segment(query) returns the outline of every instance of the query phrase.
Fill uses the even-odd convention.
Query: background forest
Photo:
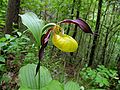
[[[0,0],[0,90],[57,90],[120,90],[120,0]],[[61,21],[66,19],[70,19],[74,20],[80,18],[87,22],[91,28],[92,32],[97,33],[94,35],[90,35],[92,34],[82,32],[80,28],[75,25],[71,24],[62,24],[62,29],[64,27],[65,33],[75,38],[78,43],[78,48],[76,52],[67,53],[60,50],[54,46],[50,36],[49,42],[44,52],[44,56],[40,62],[41,66],[45,67],[47,71],[43,76],[47,78],[42,79],[48,81],[52,79],[45,76],[46,75],[50,74],[52,78],[56,81],[42,89],[22,89],[20,84],[23,73],[21,73],[24,66],[33,64],[37,65],[39,60],[38,53],[39,51],[36,44],[35,39],[32,34],[28,29],[22,22],[20,15],[27,13],[28,12],[32,12],[36,14],[38,18],[43,20],[45,24],[50,23],[57,23]],[[40,72],[44,72],[42,68],[40,66]],[[59,87],[65,88],[61,89]]]

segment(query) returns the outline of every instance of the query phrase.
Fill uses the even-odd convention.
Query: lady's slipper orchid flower
[[[46,32],[47,33],[43,35],[41,41],[42,46],[41,47],[39,51],[39,60],[41,60],[41,57],[42,59],[44,53],[44,49],[47,45],[50,35],[51,31],[53,33],[52,40],[53,44],[59,49],[64,52],[73,52],[77,50],[78,46],[78,44],[75,39],[74,40],[71,36],[64,34],[64,30],[58,25],[57,25],[54,23],[50,23],[46,25],[45,25],[42,30],[44,32],[47,28],[51,28]],[[77,19],[75,20],[64,20],[58,23],[61,23],[59,24],[64,23],[72,23],[78,25],[81,29],[83,31],[86,33],[89,33],[94,34],[91,30],[91,29],[87,23],[81,19]],[[40,62],[39,62],[36,69],[36,73],[38,72],[40,64]]]
[[[78,44],[75,39],[74,40],[71,36],[64,34],[64,32],[65,31],[61,30],[60,26],[56,25],[55,27],[54,25],[53,34],[52,41],[55,46],[62,51],[67,52],[73,52],[77,50],[78,46]]]
[[[70,36],[65,34],[61,35],[62,34],[54,34],[52,38],[52,41],[55,46],[62,51],[67,52],[73,52],[77,50],[78,46],[78,44],[75,39],[74,39]]]
[[[54,23],[50,23],[46,25],[45,25],[42,30],[44,32],[47,28],[51,28],[46,32],[48,33],[44,34],[41,40],[42,44],[42,46],[39,51],[39,58],[41,59],[43,55],[44,51],[44,49],[47,45],[50,35],[51,32],[53,32],[53,34],[52,41],[55,46],[62,51],[67,52],[73,52],[77,50],[78,45],[75,39],[74,40],[71,36],[64,34],[64,30],[58,25],[57,25]],[[59,24],[64,23],[72,23],[78,25],[81,29],[83,31],[86,33],[90,33],[93,34],[93,32],[92,32],[90,27],[84,20],[80,19],[75,19],[77,20],[64,20],[60,22],[59,23]]]

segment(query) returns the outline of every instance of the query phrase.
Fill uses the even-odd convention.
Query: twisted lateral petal
[[[44,50],[48,43],[49,37],[50,37],[50,33],[52,29],[51,27],[47,32],[47,33],[42,35],[41,40],[41,45],[42,45],[40,49],[39,50],[39,63],[37,64],[36,71],[36,76],[38,72],[40,67],[40,61],[44,55]]]
[[[52,41],[55,46],[62,51],[67,52],[73,52],[77,50],[78,46],[78,44],[75,39],[72,38],[72,37],[65,34],[61,35],[54,34],[52,38]]]
[[[84,20],[80,19],[72,20],[67,19],[60,22],[61,23],[72,23],[78,25],[85,33],[89,33],[93,34],[93,32],[92,32],[90,27]]]

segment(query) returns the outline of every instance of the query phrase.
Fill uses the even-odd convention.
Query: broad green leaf
[[[66,83],[64,87],[64,90],[80,90],[80,87],[78,83],[71,81],[70,81]]]
[[[0,44],[0,48],[6,45],[6,43],[5,42],[1,42]]]
[[[10,41],[11,41],[15,39],[16,38],[8,34],[5,34],[5,38]]]
[[[6,39],[10,39],[11,36],[9,34],[5,34]]]
[[[34,90],[26,87],[20,87],[19,90]]]
[[[5,37],[1,37],[3,38],[0,38],[0,42],[5,42],[7,39]]]
[[[99,83],[100,87],[103,87],[105,84],[105,86],[109,86],[109,81],[105,78],[100,75],[97,75],[95,79],[95,82],[98,83]]]
[[[22,19],[22,23],[26,26],[27,26],[28,30],[30,30],[34,37],[39,47],[41,43],[42,29],[44,25],[44,24],[43,20],[39,19],[36,14],[32,13],[33,12],[29,12],[27,13],[26,13],[22,15],[20,15]]]
[[[49,84],[41,89],[42,90],[64,90],[64,89],[61,83],[55,80],[52,80]]]
[[[0,57],[0,62],[5,62],[5,58],[1,56]]]
[[[19,37],[23,34],[21,32],[17,32],[17,33],[19,36]]]
[[[34,64],[27,64],[27,65],[22,67],[19,72],[20,86],[21,87],[23,87],[33,89],[38,89],[39,85],[38,87],[38,81],[39,79],[38,74],[35,76],[36,65]],[[50,73],[47,68],[46,68],[42,66],[40,66],[40,71],[39,69],[40,73],[40,88],[41,88],[47,85],[52,79]],[[25,89],[21,89],[19,90],[23,90]]]
[[[1,56],[0,57],[0,69],[2,70],[2,68],[1,68],[3,65],[4,63],[5,65],[5,58]]]

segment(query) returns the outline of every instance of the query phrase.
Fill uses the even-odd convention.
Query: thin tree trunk
[[[88,48],[86,56],[87,56],[87,60],[89,60],[90,52],[91,44],[91,40],[92,40],[90,35],[89,39],[89,43],[87,48]],[[96,7],[96,4],[95,4],[92,15],[93,15],[93,19],[92,17],[93,21],[95,17],[94,15]],[[95,1],[95,3],[96,3],[96,2]]]
[[[107,44],[108,37],[109,33],[108,35],[108,29],[109,29],[108,27],[106,34],[104,44],[101,57],[102,62],[101,62],[103,66],[105,61],[106,60],[104,60],[107,47],[108,43]]]
[[[18,28],[18,16],[20,4],[20,0],[9,0],[8,3],[7,11],[6,16],[6,22],[5,29],[5,33],[11,34],[12,32],[13,27],[13,23],[17,24],[17,27],[15,28]]]
[[[84,54],[83,59],[84,57],[84,62],[86,63],[88,59],[86,58],[88,58],[89,48],[91,40],[91,35],[89,38],[89,42],[88,43],[89,43],[88,45],[86,39],[87,40],[88,39],[88,35],[86,34],[83,35],[84,38],[82,40],[86,43],[82,44],[87,46],[83,48],[83,52]],[[92,11],[88,10],[86,14],[84,20],[85,18],[85,22],[86,21],[88,17],[90,12]],[[88,9],[91,9],[92,3],[93,5],[93,0],[91,0],[89,6],[88,4]]]
[[[118,54],[116,60],[117,58],[118,63],[117,61],[117,67],[119,79],[120,81],[120,54]]]
[[[100,35],[99,36],[100,38],[98,40],[98,46],[99,44],[98,49],[100,50],[97,50],[96,57],[97,60],[99,61],[99,58],[101,60],[99,57],[100,55],[98,54],[101,54],[102,47],[101,47],[103,39],[103,36],[102,36],[104,32],[102,32],[103,29],[102,28],[104,27],[104,23],[106,26],[107,20],[106,15],[110,5],[109,2],[110,4],[110,0],[107,4],[106,8],[103,15],[101,23],[99,30]],[[98,61],[98,65],[99,63]]]
[[[95,50],[97,46],[97,39],[98,39],[97,35],[95,35],[93,40],[92,49],[91,47],[90,57],[89,61],[88,66],[91,66],[92,65],[94,60]],[[98,33],[99,31],[100,22],[101,16],[102,2],[102,0],[99,0],[98,7],[97,19],[96,22],[95,33]]]
[[[105,64],[106,65],[108,65],[109,64],[112,57],[113,56],[116,44],[119,37],[119,33],[118,33],[116,38],[114,42],[112,43],[112,47],[110,48],[110,52],[108,49],[108,54],[107,57],[108,55],[107,60]],[[109,43],[109,42],[108,41],[108,43]]]
[[[71,17],[69,18],[73,19],[74,9],[75,4],[75,0],[73,0],[73,3],[71,13]],[[69,24],[68,27],[66,34],[69,34],[71,24]]]
[[[106,54],[106,50],[109,42],[108,43],[108,38],[114,24],[115,17],[112,15],[108,17],[111,17],[111,21],[110,19],[109,24],[111,26],[107,27],[106,35],[105,36],[104,45],[102,51],[100,60],[102,60],[102,65],[104,65],[106,61],[105,58]],[[112,14],[114,14],[115,8],[115,3],[113,6]],[[113,29],[114,29],[114,28],[113,27]]]
[[[77,33],[77,25],[75,25],[74,33],[73,33],[72,37],[75,38]],[[79,11],[80,5],[77,7],[76,18],[76,19],[79,18]],[[73,56],[73,52],[69,53],[72,55],[70,56]],[[78,0],[79,5],[80,3],[80,1],[81,0]]]
[[[77,25],[75,25],[75,29],[73,34],[72,37],[75,38],[77,33]],[[76,19],[79,18],[79,11],[77,11]]]

